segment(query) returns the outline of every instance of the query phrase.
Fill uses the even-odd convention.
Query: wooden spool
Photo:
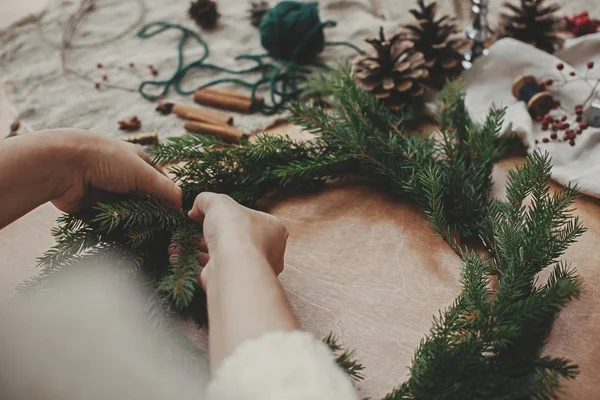
[[[548,91],[543,91],[539,89],[537,80],[533,75],[525,74],[518,77],[513,81],[512,88],[512,93],[515,98],[525,102],[528,110],[533,116],[543,116],[551,109],[551,105],[553,101],[552,94]]]

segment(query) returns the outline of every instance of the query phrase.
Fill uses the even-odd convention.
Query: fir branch
[[[335,358],[335,360],[339,367],[343,369],[349,377],[350,376],[354,381],[360,381],[364,379],[362,372],[364,371],[365,367],[353,357],[353,351],[344,350],[341,345],[339,345],[337,337],[332,332],[325,338],[324,343],[329,347]]]
[[[467,253],[462,267],[461,282],[463,290],[455,303],[435,322],[430,334],[420,345],[413,360],[410,379],[390,394],[385,399],[472,399],[555,398],[561,377],[571,378],[577,373],[577,368],[565,360],[541,356],[540,352],[556,315],[571,298],[578,296],[580,288],[579,280],[572,269],[563,264],[556,264],[547,282],[538,289],[535,284],[538,272],[550,266],[552,257],[540,258],[530,250],[537,241],[530,239],[533,233],[540,240],[546,238],[557,242],[558,249],[566,248],[573,238],[569,232],[559,239],[547,229],[549,219],[540,204],[556,203],[551,215],[562,215],[556,221],[570,227],[571,234],[580,233],[577,220],[566,214],[577,192],[567,187],[552,195],[536,186],[543,185],[549,177],[548,156],[535,154],[528,158],[524,166],[510,176],[508,184],[511,201],[500,206],[494,206],[495,216],[490,222],[494,240],[498,241],[499,282],[495,297],[488,296],[490,261],[473,253]],[[516,221],[511,218],[523,205],[515,200],[523,198],[523,193],[539,193],[532,200],[527,218],[538,230],[527,232],[528,226],[522,221]]]
[[[197,225],[187,225],[176,230],[172,238],[172,242],[176,249],[170,259],[171,265],[168,271],[160,280],[158,287],[159,291],[166,295],[178,308],[184,308],[190,304],[198,286],[199,264],[197,258],[197,250],[194,240],[202,237],[202,233],[200,229]]]
[[[110,233],[119,227],[124,228],[141,225],[146,226],[153,226],[157,229],[168,231],[175,229],[181,225],[181,223],[186,221],[182,216],[180,211],[159,200],[148,197],[146,199],[140,200],[127,200],[109,203],[98,204],[94,209],[97,213],[92,222],[100,232]]]
[[[169,138],[167,142],[158,144],[153,148],[149,149],[149,153],[152,157],[154,163],[160,165],[167,165],[187,161],[192,161],[203,157],[206,151],[211,149],[223,147],[225,144],[215,137],[207,135],[186,135],[179,137]]]

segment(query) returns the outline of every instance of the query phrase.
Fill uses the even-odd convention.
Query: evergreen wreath
[[[404,126],[413,118],[407,113],[398,116],[357,85],[346,70],[322,81],[331,91],[331,111],[298,103],[291,107],[292,121],[316,135],[314,141],[298,142],[286,137],[264,135],[238,145],[226,144],[205,136],[186,136],[172,139],[152,150],[155,163],[176,165],[171,170],[184,192],[184,209],[190,209],[195,195],[203,191],[226,193],[242,204],[255,207],[259,199],[281,188],[317,188],[334,178],[363,180],[402,198],[408,198],[423,209],[433,227],[462,258],[461,277],[462,293],[434,320],[432,328],[415,352],[409,378],[386,396],[385,400],[416,399],[555,399],[561,378],[573,378],[579,370],[567,360],[539,354],[557,314],[569,300],[579,295],[581,281],[568,264],[557,260],[584,230],[578,218],[570,216],[577,189],[569,186],[550,194],[550,159],[537,151],[528,157],[524,165],[509,173],[506,201],[491,199],[493,165],[510,149],[510,139],[498,136],[505,111],[492,107],[483,125],[477,125],[469,118],[459,86],[449,83],[441,95],[437,117],[441,139],[407,133]],[[39,260],[43,273],[21,285],[27,293],[51,288],[53,276],[85,259],[104,257],[109,248],[124,258],[124,272],[148,283],[149,290],[157,292],[150,307],[154,319],[160,322],[169,308],[155,306],[167,303],[184,312],[201,311],[195,318],[204,322],[203,295],[196,279],[198,266],[192,241],[201,235],[201,227],[182,216],[180,212],[152,198],[123,200],[99,205],[76,214],[62,216],[54,234],[58,243]],[[362,366],[346,352],[336,355],[339,364],[359,380]],[[463,238],[479,241],[485,252],[463,248]],[[167,246],[176,241],[180,250],[168,266]],[[538,272],[550,268],[552,272],[544,283],[537,280]],[[326,339],[333,351],[341,352],[333,337]],[[492,289],[490,279],[498,280]]]

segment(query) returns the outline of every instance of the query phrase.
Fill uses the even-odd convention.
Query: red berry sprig
[[[578,124],[574,128],[567,120],[567,115],[555,116],[554,117],[548,113],[543,116],[536,117],[536,120],[540,122],[542,131],[550,131],[549,136],[542,138],[542,143],[549,143],[552,141],[567,142],[573,147],[576,143],[575,138],[576,140],[577,135],[581,135],[584,130],[588,128],[587,122],[577,120]],[[576,113],[583,113],[583,105],[578,104],[574,107]],[[535,144],[539,144],[539,140],[536,140]]]

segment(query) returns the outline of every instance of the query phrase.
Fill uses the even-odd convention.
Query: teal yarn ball
[[[292,1],[282,1],[265,14],[260,25],[261,44],[268,52],[270,56],[276,59],[302,64],[310,63],[324,48],[324,36],[323,29],[326,24],[321,22],[317,3],[303,3]]]

